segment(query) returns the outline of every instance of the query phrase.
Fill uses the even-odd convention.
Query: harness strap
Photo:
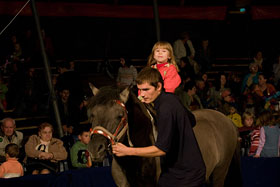
[[[98,134],[102,135],[111,141],[112,144],[115,144],[115,136],[112,134],[107,130],[101,126],[97,126],[93,128],[91,134]]]

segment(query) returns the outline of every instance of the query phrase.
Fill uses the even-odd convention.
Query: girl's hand
[[[255,158],[259,158],[260,156],[261,155],[257,154],[253,157]]]

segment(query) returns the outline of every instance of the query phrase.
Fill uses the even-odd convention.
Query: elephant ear
[[[126,87],[120,94],[120,100],[124,103],[126,103],[129,97],[130,87]]]
[[[99,92],[99,89],[95,87],[92,83],[89,83],[89,87],[90,87],[94,96]]]

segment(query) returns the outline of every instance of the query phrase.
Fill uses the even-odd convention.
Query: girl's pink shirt
[[[176,88],[180,85],[181,81],[181,79],[179,75],[175,66],[171,64],[168,63],[158,69],[162,76],[164,83],[164,87],[166,92],[169,92],[174,93]],[[156,65],[152,65],[152,67],[157,69],[157,67]]]

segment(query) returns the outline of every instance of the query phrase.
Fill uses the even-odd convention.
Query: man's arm
[[[132,147],[128,147],[124,145],[121,143],[116,143],[116,144],[112,146],[113,152],[116,156],[134,156],[149,157],[153,157],[162,156],[166,154],[166,153],[155,146],[143,147],[136,148]]]

